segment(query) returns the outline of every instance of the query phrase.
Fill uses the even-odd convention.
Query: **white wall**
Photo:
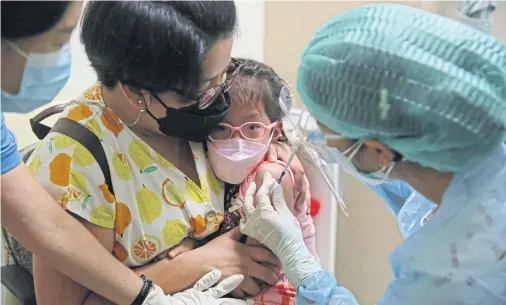
[[[263,61],[264,39],[264,0],[246,1],[236,1],[239,19],[239,26],[237,38],[233,50],[233,55],[240,57],[248,57]],[[74,98],[94,82],[96,81],[96,75],[90,66],[82,45],[79,40],[79,33],[76,29],[71,39],[73,50],[72,68],[70,80],[58,95],[52,104],[64,103]],[[28,120],[40,111],[49,106],[44,106],[27,115],[15,114],[6,114],[6,122],[9,127],[16,135],[18,139],[18,146],[23,147],[32,143],[37,140],[31,131]]]

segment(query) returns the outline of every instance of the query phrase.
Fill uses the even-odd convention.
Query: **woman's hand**
[[[239,242],[240,236],[239,228],[236,228],[212,240],[205,245],[201,247],[188,252],[181,253],[177,258],[187,256],[189,260],[198,265],[203,266],[209,270],[217,269],[221,271],[224,277],[231,276],[235,274],[242,274],[246,277],[239,287],[231,293],[233,297],[240,298],[258,295],[261,291],[261,286],[256,281],[264,282],[271,286],[275,285],[278,280],[278,275],[280,268],[280,262],[269,250],[264,248],[245,245]]]
[[[318,260],[314,258],[305,245],[299,223],[288,208],[284,199],[282,187],[272,178],[271,174],[267,172],[264,177],[263,183],[255,196],[256,186],[253,181],[247,190],[244,202],[244,208],[245,216],[241,219],[240,226],[242,233],[254,238],[266,246],[281,260],[282,264],[283,270],[292,284],[296,287],[305,279],[314,273],[322,270]],[[256,198],[256,206],[254,203]]]
[[[303,166],[299,159],[295,156],[292,160],[290,164],[290,168],[294,175],[294,206],[297,211],[302,210],[303,204],[310,205],[310,195],[309,184],[305,174]],[[276,141],[271,143],[268,151],[266,155],[266,160],[270,162],[276,162],[277,159],[286,163],[289,159],[291,155],[291,149],[289,145],[283,142]],[[307,211],[310,211],[310,206],[307,206]]]

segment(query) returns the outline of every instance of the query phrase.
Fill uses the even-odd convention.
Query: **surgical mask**
[[[26,62],[20,85],[20,89],[18,94],[11,94],[2,90],[1,99],[2,111],[9,112],[27,113],[44,105],[51,102],[62,89],[70,77],[71,61],[71,48],[70,44],[64,45],[60,50],[49,53],[26,53],[11,41],[5,41],[15,52],[26,59]]]
[[[159,124],[159,128],[161,132],[167,135],[182,138],[194,142],[200,142],[205,141],[206,137],[212,132],[225,117],[228,111],[230,105],[230,101],[227,93],[221,93],[211,105],[204,109],[200,109],[197,103],[195,104],[177,109],[167,107],[154,93],[153,95],[162,105],[166,110],[166,116],[161,118],[157,118],[146,108],[146,112]]]
[[[220,179],[230,184],[241,184],[259,163],[263,160],[268,149],[268,144],[265,144],[253,141],[241,139],[229,139],[225,140],[214,140],[208,143],[208,159],[216,176]],[[268,143],[270,143],[272,137],[272,133],[271,136]]]
[[[340,152],[337,148],[333,147],[329,147],[331,150],[334,157],[345,172],[346,172],[358,180],[370,185],[377,185],[385,182],[389,180],[388,178],[390,173],[395,165],[395,161],[392,161],[387,165],[375,172],[369,173],[365,173],[359,170],[352,161],[364,143],[362,140],[356,142],[343,152]],[[338,135],[325,135],[325,141],[327,144],[329,140],[342,140],[346,138]]]

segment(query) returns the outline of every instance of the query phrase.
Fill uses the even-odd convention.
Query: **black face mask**
[[[211,132],[222,122],[226,115],[230,105],[230,99],[227,93],[220,93],[211,105],[204,109],[199,109],[198,103],[177,109],[167,107],[156,95],[152,95],[166,108],[166,116],[162,118],[156,118],[150,111],[146,109],[147,113],[158,122],[160,131],[167,135],[182,138],[194,142],[203,142]]]

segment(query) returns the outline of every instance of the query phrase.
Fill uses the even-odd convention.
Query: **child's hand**
[[[174,259],[177,256],[185,252],[191,251],[192,250],[198,247],[199,243],[198,241],[188,237],[184,239],[179,243],[179,244],[164,252],[160,253],[160,258]],[[165,257],[161,256],[165,254]]]

